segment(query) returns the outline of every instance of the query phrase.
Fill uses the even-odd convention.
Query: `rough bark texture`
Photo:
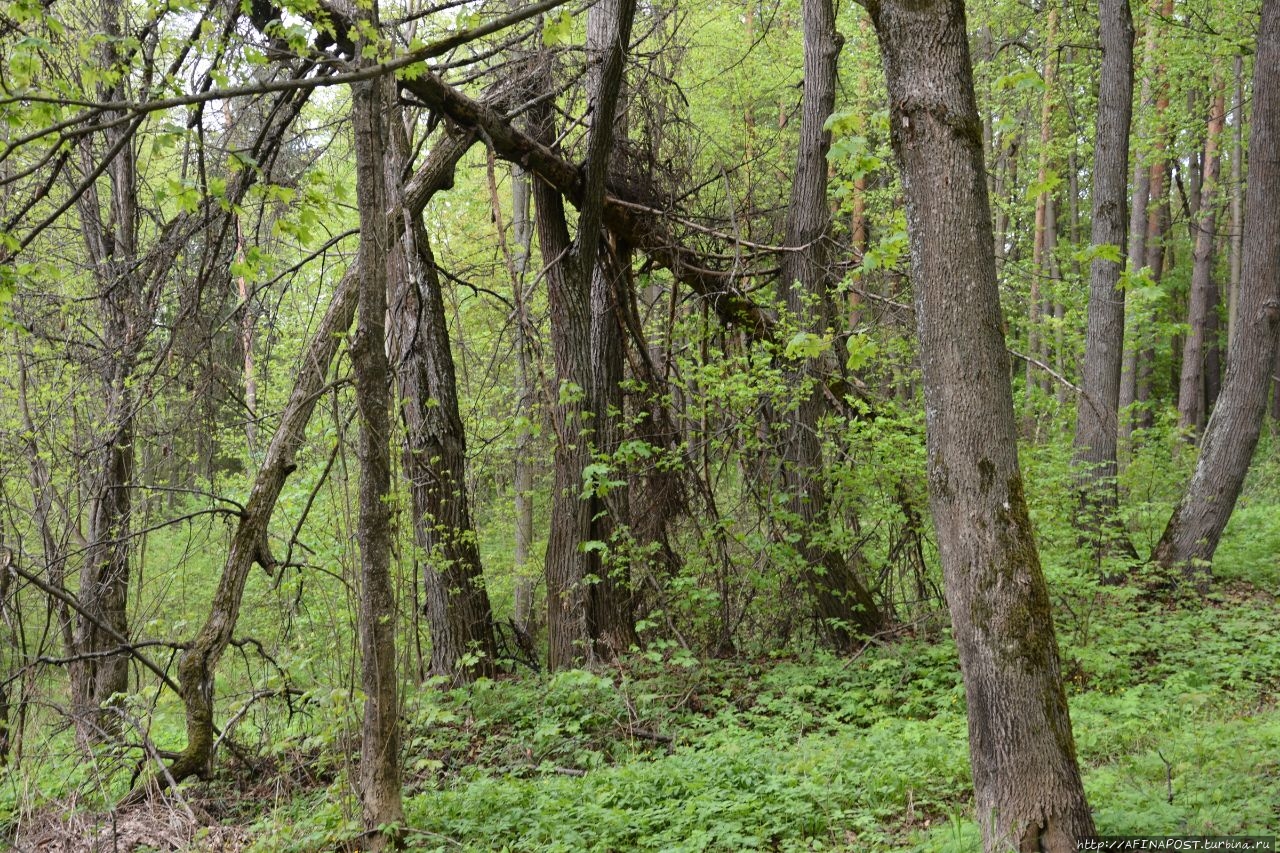
[[[459,409],[455,373],[440,278],[420,210],[405,211],[387,257],[389,318],[388,343],[399,395],[400,414],[405,433],[403,469],[409,480],[414,541],[421,566],[426,618],[432,636],[430,671],[460,684],[493,672],[496,650],[491,606],[485,586],[466,484],[466,440]],[[390,193],[404,199],[400,179],[412,157],[409,142],[402,129],[399,110],[392,103],[386,113],[393,118],[385,176]]]
[[[1105,517],[1118,505],[1116,481],[1120,384],[1124,345],[1124,292],[1118,287],[1124,263],[1098,256],[1091,261],[1085,359],[1083,363],[1073,459],[1078,469],[1082,500],[1086,510],[1082,518],[1094,537],[1096,552],[1102,552],[1110,535],[1103,529]],[[1134,32],[1128,0],[1100,0],[1101,43],[1103,54],[1096,125],[1092,202],[1093,206],[1091,243],[1095,248],[1112,247],[1121,254],[1126,246],[1127,158],[1133,88],[1132,55]]]
[[[553,670],[613,657],[636,641],[627,580],[607,557],[624,501],[609,501],[611,484],[585,481],[584,472],[617,438],[611,422],[620,403],[617,386],[621,378],[621,338],[612,304],[611,276],[621,274],[603,241],[606,179],[612,157],[614,122],[599,117],[614,117],[619,102],[626,52],[635,11],[635,0],[606,0],[591,8],[588,21],[588,52],[597,65],[588,82],[590,124],[585,175],[582,179],[577,241],[570,242],[561,192],[541,174],[533,189],[540,248],[545,263],[558,398],[552,414],[556,442],[554,482],[545,566],[548,604],[548,665]],[[539,138],[545,142],[555,138],[547,109],[539,109],[533,119]]]
[[[1280,199],[1280,83],[1273,70],[1280,67],[1280,0],[1264,0],[1258,38],[1249,152],[1249,182],[1245,214],[1245,229],[1237,322],[1229,348],[1230,358],[1223,388],[1203,436],[1200,457],[1187,488],[1153,554],[1153,560],[1165,568],[1178,569],[1200,581],[1206,578],[1209,564],[1238,497],[1258,439],[1264,414],[1280,320],[1280,218],[1274,214]]]
[[[986,851],[1075,851],[1075,838],[1094,831],[1078,770],[1046,587],[1031,530],[1018,462],[1009,365],[1003,342],[981,139],[961,0],[872,1],[868,5],[879,36],[889,97],[892,141],[903,176],[925,399],[930,500],[968,702],[970,749],[978,815]]]
[[[361,561],[358,614],[361,660],[361,685],[365,695],[359,773],[359,791],[366,836],[371,851],[391,848],[397,835],[382,828],[402,822],[398,680],[395,650],[396,608],[390,574],[391,515],[389,387],[390,371],[386,350],[387,273],[386,260],[392,249],[385,181],[387,131],[383,119],[388,82],[381,78],[353,86],[352,103],[361,248],[359,261],[357,323],[351,347],[359,428],[358,448],[360,496],[356,537]]]
[[[107,150],[120,149],[107,167],[107,201],[101,201],[96,185],[81,198],[79,206],[81,230],[98,292],[102,357],[98,366],[102,406],[95,448],[90,452],[89,519],[78,593],[80,607],[73,635],[72,654],[80,658],[68,667],[78,742],[85,745],[99,741],[119,729],[116,713],[104,707],[115,694],[128,691],[128,654],[102,654],[120,645],[116,637],[128,635],[126,607],[130,578],[130,538],[134,458],[135,408],[134,374],[152,326],[149,311],[153,304],[147,294],[139,257],[136,152],[132,136],[135,126],[116,123],[103,135]],[[105,33],[119,37],[119,3],[107,2],[102,10]],[[113,41],[107,40],[102,48],[108,65],[118,61]],[[106,100],[123,95],[123,86],[101,91]],[[87,162],[94,156],[86,139],[81,148]]]
[[[1210,370],[1216,370],[1216,363],[1211,364],[1209,354],[1216,349],[1211,345],[1210,336],[1216,329],[1217,285],[1213,279],[1217,190],[1220,159],[1218,147],[1225,120],[1225,95],[1220,80],[1214,80],[1216,94],[1212,102],[1205,145],[1205,155],[1199,211],[1195,219],[1194,259],[1188,313],[1188,335],[1184,346],[1178,399],[1179,427],[1193,434],[1202,431],[1207,416],[1209,397],[1208,383]]]
[[[829,265],[830,211],[827,200],[829,132],[823,128],[835,105],[837,64],[843,40],[836,30],[832,0],[803,0],[804,66],[801,126],[794,174],[785,226],[784,244],[790,249],[781,256],[780,299],[803,332],[819,335],[840,327],[830,289],[833,280]],[[883,626],[884,618],[870,593],[847,556],[822,544],[821,528],[827,524],[828,491],[821,479],[824,468],[818,429],[819,419],[830,410],[823,392],[823,372],[834,365],[834,358],[804,359],[789,369],[788,384],[811,389],[793,413],[787,414],[779,437],[782,443],[781,480],[787,503],[790,531],[796,538],[804,582],[813,598],[813,612],[823,636],[835,649],[851,650],[860,638],[873,634]]]

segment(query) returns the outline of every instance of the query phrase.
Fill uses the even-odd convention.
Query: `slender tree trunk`
[[[1119,285],[1124,263],[1098,255],[1091,260],[1086,344],[1073,454],[1084,511],[1080,519],[1094,536],[1095,554],[1100,555],[1114,543],[1129,553],[1133,550],[1122,533],[1106,522],[1119,503],[1116,485],[1120,384],[1124,345],[1124,294]],[[1091,244],[1097,250],[1111,247],[1119,257],[1126,244],[1126,177],[1133,84],[1132,67],[1133,25],[1128,0],[1100,0],[1100,18],[1103,55],[1096,126],[1092,202],[1093,206]]]
[[[1128,244],[1128,270],[1135,275],[1144,267],[1146,259],[1146,226],[1147,209],[1150,202],[1150,173],[1140,148],[1134,158],[1132,200],[1129,213]],[[1126,447],[1134,424],[1134,413],[1131,408],[1136,400],[1136,382],[1140,344],[1144,332],[1130,310],[1124,345],[1119,400],[1119,446]],[[1139,101],[1144,111],[1152,105],[1152,66],[1154,62],[1156,29],[1149,21],[1145,33],[1142,65],[1144,70]],[[1132,298],[1127,291],[1125,297],[1127,305]]]
[[[1042,327],[1042,305],[1043,283],[1049,276],[1046,249],[1047,222],[1052,215],[1053,195],[1046,187],[1050,170],[1050,148],[1052,141],[1052,113],[1057,63],[1056,50],[1059,7],[1054,3],[1048,3],[1046,13],[1047,17],[1044,46],[1043,78],[1044,88],[1041,105],[1039,162],[1036,181],[1040,187],[1036,200],[1033,240],[1032,273],[1029,301],[1028,351],[1033,358],[1044,362],[1047,349]],[[1026,364],[1026,385],[1029,392],[1033,386],[1048,391],[1048,380],[1029,360]],[[1028,412],[1033,411],[1034,403],[1028,400]]]
[[[390,371],[386,350],[387,278],[386,260],[393,247],[387,212],[388,195],[385,180],[388,135],[383,116],[389,93],[386,76],[352,86],[352,116],[355,144],[357,197],[361,231],[356,328],[351,347],[359,425],[360,498],[356,535],[361,561],[358,614],[364,705],[359,774],[359,791],[366,836],[371,850],[384,850],[396,846],[397,831],[384,829],[402,823],[398,678],[395,648],[396,608],[390,572],[391,523],[390,492]],[[371,26],[377,27],[376,5],[369,13]]]
[[[516,527],[514,554],[516,577],[514,623],[525,632],[532,635],[534,627],[535,578],[529,575],[533,542],[533,465],[531,457],[534,435],[531,420],[534,409],[535,385],[531,360],[530,320],[524,291],[533,233],[531,214],[531,176],[519,166],[512,166],[512,228],[515,245],[511,274],[517,315],[515,325],[515,342],[518,360],[518,417],[523,418],[515,443],[514,480]]]
[[[1238,54],[1233,64],[1234,87],[1231,161],[1231,194],[1230,201],[1231,223],[1230,246],[1230,276],[1228,290],[1228,316],[1227,339],[1231,340],[1235,329],[1241,272],[1243,235],[1243,206],[1245,189],[1243,179],[1244,141],[1244,90],[1243,57]],[[1226,357],[1230,358],[1229,348]]]
[[[1156,62],[1150,73],[1152,88],[1156,91],[1152,119],[1154,143],[1148,177],[1149,202],[1146,208],[1146,222],[1144,240],[1145,253],[1144,265],[1149,268],[1152,281],[1158,284],[1162,279],[1165,253],[1164,233],[1169,223],[1166,180],[1168,171],[1166,131],[1164,115],[1169,105],[1167,86],[1162,78],[1166,70]],[[1143,406],[1135,414],[1133,423],[1136,427],[1149,428],[1154,424],[1152,389],[1155,356],[1154,345],[1149,332],[1136,341],[1135,393],[1134,400]],[[1151,33],[1149,37],[1154,59],[1155,44],[1154,23],[1157,16],[1167,20],[1173,14],[1173,0],[1152,0]]]
[[[1165,568],[1181,570],[1188,578],[1207,581],[1209,564],[1241,490],[1261,428],[1280,329],[1280,219],[1274,214],[1280,200],[1280,84],[1273,70],[1280,67],[1280,0],[1264,0],[1258,37],[1250,143],[1249,192],[1246,200],[1245,221],[1249,224],[1244,239],[1237,325],[1230,346],[1231,355],[1222,392],[1204,433],[1197,467],[1153,555],[1153,560]]]
[[[1195,229],[1194,256],[1188,315],[1188,334],[1183,351],[1178,404],[1179,427],[1193,436],[1203,429],[1207,408],[1207,355],[1210,349],[1211,315],[1216,309],[1216,284],[1213,280],[1214,249],[1216,241],[1216,198],[1219,163],[1218,143],[1225,122],[1225,96],[1221,80],[1215,77],[1213,84],[1215,94],[1211,106],[1205,148],[1204,172]]]
[[[89,485],[89,520],[78,594],[80,607],[73,637],[73,654],[79,658],[68,667],[78,742],[88,746],[119,730],[119,717],[107,706],[115,695],[128,692],[129,655],[108,653],[120,644],[116,637],[128,636],[127,603],[130,569],[135,420],[134,372],[151,328],[138,268],[138,227],[136,154],[131,125],[114,122],[104,137],[108,149],[123,145],[107,168],[108,200],[102,204],[96,186],[83,196],[79,205],[81,229],[99,293],[97,300],[101,319],[101,425],[90,457],[93,473]],[[119,0],[109,0],[102,8],[104,33],[120,38],[122,12]],[[115,39],[107,38],[101,46],[107,68],[118,62]],[[99,89],[105,101],[124,98],[124,85]],[[81,151],[91,157],[87,139]]]
[[[868,5],[880,39],[889,97],[892,141],[903,175],[925,399],[930,500],[968,702],[970,750],[978,816],[987,853],[1009,850],[1075,851],[1077,837],[1094,833],[1078,770],[1049,603],[1025,501],[1016,450],[1016,429],[992,247],[992,228],[962,1],[958,0],[871,0]]]

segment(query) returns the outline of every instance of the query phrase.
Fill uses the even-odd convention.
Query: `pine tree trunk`
[[[978,817],[987,853],[1009,850],[1075,851],[1077,837],[1092,834],[1093,826],[1079,774],[1046,588],[1028,516],[1016,451],[1016,427],[992,248],[993,238],[962,0],[873,0],[868,4],[881,44],[889,98],[892,141],[903,176],[925,399],[930,500],[968,702],[970,749]]]

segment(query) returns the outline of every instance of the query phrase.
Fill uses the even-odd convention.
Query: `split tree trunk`
[[[868,5],[880,39],[889,98],[892,142],[903,175],[926,413],[930,501],[968,702],[970,750],[978,816],[986,851],[1075,851],[1077,837],[1094,833],[1078,769],[1046,586],[1031,529],[1017,457],[1015,420],[992,248],[992,227],[962,0],[871,0]]]
[[[621,379],[620,369],[611,372],[614,356],[596,349],[606,343],[612,318],[605,317],[605,270],[596,270],[602,254],[605,187],[614,143],[614,121],[625,71],[624,67],[636,0],[603,0],[590,9],[588,20],[588,54],[594,63],[588,86],[590,125],[576,242],[570,242],[562,195],[541,179],[534,184],[539,240],[546,269],[553,353],[559,387],[552,417],[556,435],[555,472],[546,562],[548,610],[549,668],[556,669],[612,658],[636,641],[627,580],[607,560],[615,509],[605,503],[610,485],[585,482],[583,473],[594,461],[599,442],[609,440],[607,421],[610,416],[606,386]],[[548,109],[537,110],[535,124],[545,143],[554,138]]]
[[[420,210],[405,211],[386,257],[389,315],[389,352],[393,362],[404,434],[403,469],[409,480],[416,563],[421,565],[426,617],[431,636],[431,673],[449,678],[454,684],[493,674],[496,650],[491,606],[485,585],[466,483],[466,442],[459,407],[455,373],[440,278]],[[392,209],[403,210],[404,187],[400,183],[412,156],[399,109],[389,102],[384,108],[391,119],[390,144],[384,172],[389,194],[397,196]]]

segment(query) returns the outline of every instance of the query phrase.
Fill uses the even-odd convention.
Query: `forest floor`
[[[980,850],[969,776],[964,695],[954,647],[941,611],[924,611],[898,633],[844,658],[790,643],[786,655],[744,648],[736,660],[702,659],[670,640],[655,639],[611,668],[546,675],[527,670],[456,690],[411,683],[404,692],[405,837],[411,850],[472,851],[909,851],[955,853]],[[1034,506],[1084,783],[1101,834],[1280,834],[1280,468],[1274,454],[1256,473],[1216,554],[1212,592],[1151,592],[1151,579],[1132,574],[1123,585],[1103,584],[1076,552],[1069,476],[1050,477],[1068,466],[1028,454],[1028,470],[1044,500]],[[219,750],[216,776],[139,807],[111,809],[143,770],[155,768],[137,744],[173,749],[182,743],[182,709],[168,693],[131,696],[124,707],[135,746],[83,759],[67,728],[25,746],[20,765],[0,770],[0,846],[44,853],[187,850],[268,853],[346,850],[360,834],[359,805],[353,793],[361,701],[352,689],[351,638],[320,600],[282,629],[272,595],[294,606],[294,592],[255,576],[241,630],[281,638],[268,659],[235,648],[221,666],[219,720],[233,732]],[[195,619],[216,573],[186,572],[182,620]],[[1129,518],[1148,548],[1168,516],[1167,496],[1155,495],[1146,514]],[[186,636],[191,624],[154,622],[145,629],[156,636]],[[66,686],[51,679],[43,690],[51,723]],[[1161,465],[1143,471],[1134,476],[1156,484]],[[218,550],[183,540],[181,549]]]
[[[942,627],[899,637],[846,660],[821,653],[778,659],[703,661],[676,647],[653,648],[610,670],[500,679],[449,692],[427,684],[406,697],[406,805],[409,845],[416,850],[628,851],[763,850],[969,851],[979,849],[969,788],[964,697],[952,645]],[[1150,600],[1120,588],[1094,590],[1094,600],[1059,608],[1071,615],[1058,626],[1078,748],[1098,829],[1109,834],[1276,834],[1280,827],[1280,608],[1275,595],[1238,579],[1210,599]],[[81,776],[79,784],[26,794],[4,817],[16,850],[334,850],[358,834],[358,806],[350,790],[355,731],[337,695],[296,704],[294,727],[284,724],[266,740],[225,755],[217,778],[182,788],[180,795],[138,808],[103,812]]]

